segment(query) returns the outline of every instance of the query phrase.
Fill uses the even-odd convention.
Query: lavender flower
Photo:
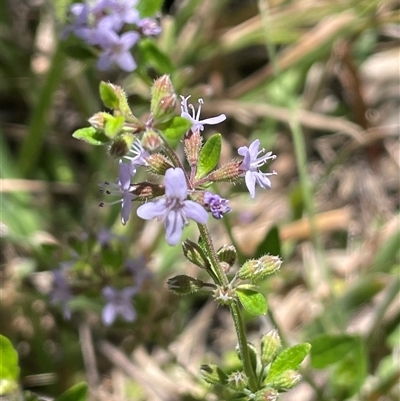
[[[251,197],[255,198],[255,185],[256,183],[265,189],[271,187],[271,183],[267,176],[276,174],[276,172],[268,173],[263,173],[258,169],[269,160],[273,160],[277,157],[270,152],[258,158],[259,154],[265,152],[265,149],[258,150],[261,142],[257,139],[251,143],[249,147],[243,146],[238,149],[238,154],[244,157],[244,158],[239,168],[242,170],[245,177],[245,181]]]
[[[207,207],[211,212],[212,216],[216,219],[221,219],[225,213],[229,212],[231,209],[228,205],[228,200],[220,197],[219,195],[211,193],[212,192],[205,192],[204,197],[204,201],[206,205],[206,209]]]
[[[139,207],[137,211],[138,216],[146,220],[154,218],[157,218],[163,221],[166,229],[166,240],[169,245],[176,245],[179,241],[181,237],[184,225],[188,225],[188,219],[192,219],[203,225],[208,219],[208,215],[205,209],[199,204],[193,201],[187,199],[187,186],[183,170],[179,168],[171,168],[166,171],[165,178],[165,197],[154,202],[147,203]]]
[[[124,318],[125,321],[132,322],[136,319],[137,314],[132,304],[131,298],[138,292],[138,288],[131,286],[127,287],[121,290],[117,290],[110,286],[106,286],[102,291],[103,297],[106,299],[107,303],[102,311],[102,319],[105,325],[109,326],[113,323],[118,315]]]
[[[148,36],[156,36],[160,34],[162,29],[155,19],[148,18],[143,18],[145,19],[140,20],[138,24],[138,25],[142,30],[143,35]]]
[[[102,54],[101,54],[97,63],[97,67],[101,70],[107,70],[114,62],[123,70],[129,72],[136,69],[136,63],[129,51],[139,39],[139,34],[133,31],[127,32],[119,36],[113,31],[108,31],[107,35],[105,35],[100,45],[104,50]]]
[[[63,310],[63,315],[65,319],[71,319],[71,310],[69,306],[69,302],[72,298],[72,294],[69,286],[65,278],[66,269],[67,271],[73,262],[68,262],[66,263],[60,263],[61,267],[57,270],[53,270],[53,289],[50,294],[51,303],[60,305]]]
[[[124,23],[131,24],[137,24],[139,21],[139,12],[135,7],[138,1],[136,0],[108,0],[108,6],[110,9],[110,14],[104,18],[111,21],[113,25],[114,30],[118,31],[122,29]]]
[[[121,199],[115,201],[110,203],[101,203],[100,206],[116,204],[117,203],[122,203],[121,214],[121,220],[123,225],[125,225],[129,218],[130,213],[132,208],[132,202],[136,196],[129,192],[131,188],[131,177],[137,172],[131,165],[124,163],[120,160],[119,165],[119,176],[118,180],[116,184],[104,183],[102,191],[109,195],[122,195]]]
[[[196,115],[196,113],[193,105],[187,103],[190,96],[187,97],[181,96],[182,101],[181,102],[181,116],[189,120],[192,124],[191,129],[193,133],[199,130],[202,131],[204,130],[204,125],[207,124],[214,125],[223,122],[226,118],[225,113],[218,116],[202,120],[200,118],[201,107],[203,103],[203,99],[198,99],[199,105],[198,111]],[[189,113],[189,108],[191,109],[192,113]]]
[[[129,160],[132,167],[133,168],[134,168],[141,165],[143,166],[147,166],[148,164],[146,160],[150,155],[143,147],[140,141],[141,140],[136,139],[132,145],[129,151],[129,155],[124,156],[125,159]]]

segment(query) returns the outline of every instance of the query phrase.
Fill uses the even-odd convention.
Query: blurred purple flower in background
[[[157,218],[163,221],[166,229],[166,240],[169,245],[176,245],[180,240],[184,226],[188,224],[188,219],[192,219],[201,224],[205,224],[208,218],[208,213],[200,204],[187,199],[187,184],[183,170],[179,168],[169,168],[165,175],[165,197],[156,201],[147,203],[140,206],[137,210],[138,216],[146,220],[150,219]]]
[[[140,19],[139,13],[136,7],[138,0],[99,0],[85,3],[75,3],[70,6],[71,23],[66,28],[61,35],[62,39],[66,39],[72,33],[88,44],[98,46],[103,49],[96,66],[101,70],[105,70],[116,64],[124,71],[130,72],[136,69],[136,63],[130,51],[140,38],[140,31],[145,36],[156,36],[161,32],[161,28],[155,19],[148,18]],[[126,24],[129,26],[127,30]]]
[[[276,159],[276,155],[274,155],[270,152],[266,153],[264,156],[258,157],[260,153],[264,153],[265,149],[259,150],[260,140],[256,139],[248,147],[244,146],[238,149],[238,154],[244,157],[244,158],[239,168],[243,171],[245,178],[246,185],[252,198],[255,198],[255,187],[256,183],[265,189],[271,187],[271,183],[267,176],[276,174],[275,170],[271,173],[262,173],[259,168],[264,165],[267,161]]]
[[[146,278],[150,278],[152,277],[152,273],[147,269],[146,264],[144,257],[141,256],[135,259],[128,259],[124,262],[126,267],[133,276],[134,277],[135,285],[136,288],[141,289],[142,286]]]
[[[206,206],[210,211],[212,215],[215,219],[221,219],[225,213],[229,212],[231,209],[229,205],[228,204],[229,200],[222,198],[218,195],[210,192],[206,192],[204,195],[204,201],[206,205]]]
[[[121,290],[118,290],[110,286],[106,286],[102,291],[103,296],[107,302],[102,311],[102,319],[105,325],[109,326],[113,323],[119,314],[125,321],[129,322],[133,322],[136,318],[137,314],[133,306],[132,302],[132,298],[138,291],[137,287],[130,286],[125,288]]]
[[[63,315],[65,319],[71,319],[71,310],[69,305],[69,301],[73,298],[70,288],[67,281],[65,277],[67,270],[76,262],[68,262],[60,263],[60,268],[52,271],[53,275],[53,288],[50,293],[50,297],[51,303],[62,306],[63,311]]]
[[[180,96],[182,100],[181,103],[181,116],[189,120],[192,124],[191,129],[193,133],[197,131],[203,131],[206,124],[213,125],[223,122],[226,118],[225,114],[221,114],[218,116],[202,120],[200,120],[201,107],[203,103],[204,103],[202,99],[198,99],[199,106],[197,114],[193,105],[191,104],[188,105],[188,100],[191,96],[186,97]],[[191,109],[191,113],[189,112],[189,108]]]

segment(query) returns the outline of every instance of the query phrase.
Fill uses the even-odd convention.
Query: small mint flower
[[[259,168],[264,165],[267,161],[276,159],[276,156],[269,152],[262,156],[258,157],[261,153],[265,152],[265,149],[259,150],[260,140],[256,139],[248,147],[244,146],[238,149],[238,154],[244,158],[239,168],[245,177],[245,181],[251,197],[255,198],[255,187],[256,183],[264,189],[271,187],[271,183],[267,176],[276,174],[275,170],[271,173],[262,173]]]
[[[138,24],[138,25],[142,30],[143,35],[148,36],[156,36],[160,34],[162,29],[155,19],[148,18],[143,18],[145,19],[140,20]]]
[[[61,306],[63,310],[63,315],[65,319],[71,319],[71,310],[69,305],[69,301],[73,298],[70,288],[67,281],[65,277],[67,271],[71,266],[75,262],[66,262],[64,263],[60,263],[60,268],[52,271],[53,275],[53,288],[50,294],[51,303],[56,304]]]
[[[130,72],[136,69],[136,63],[132,55],[129,51],[138,40],[139,40],[140,36],[137,32],[132,31],[124,33],[120,36],[113,31],[108,31],[102,40],[100,45],[104,50],[102,54],[101,54],[97,63],[97,67],[101,70],[106,70],[112,66],[115,62],[123,71]]]
[[[223,122],[226,118],[225,113],[218,116],[202,120],[200,120],[201,107],[203,103],[203,99],[198,99],[199,107],[196,114],[194,106],[191,104],[188,105],[188,100],[191,96],[186,97],[180,96],[182,100],[181,103],[181,116],[189,120],[192,124],[191,129],[193,133],[197,131],[204,131],[204,125],[208,124],[213,125]],[[189,108],[192,110],[190,115]]]
[[[125,159],[129,160],[130,164],[135,171],[135,166],[147,166],[148,164],[149,163],[145,160],[151,155],[143,148],[141,141],[137,138],[133,143],[129,151],[128,155],[124,156]]]
[[[228,206],[228,200],[220,197],[219,195],[211,193],[212,192],[205,192],[204,197],[204,202],[207,209],[209,209],[212,215],[215,219],[221,219],[225,213],[229,212],[232,208]]]
[[[106,286],[102,291],[102,296],[106,299],[107,303],[102,311],[102,319],[105,325],[109,326],[113,323],[119,314],[125,321],[129,322],[133,322],[136,318],[137,314],[132,304],[132,298],[138,291],[137,287],[130,286],[125,288],[121,290],[117,290],[110,286]]]
[[[166,240],[169,245],[176,245],[180,240],[184,226],[188,224],[188,219],[192,219],[201,224],[205,224],[208,218],[208,213],[200,204],[187,199],[187,184],[183,170],[179,168],[171,168],[166,171],[165,178],[165,197],[154,202],[149,202],[141,206],[137,210],[138,216],[146,220],[150,219],[157,218],[163,221],[166,229]]]
[[[132,207],[132,202],[136,196],[130,192],[131,188],[131,177],[136,173],[136,169],[132,169],[131,165],[124,163],[120,159],[119,166],[119,175],[117,183],[111,184],[107,182],[101,185],[103,187],[102,192],[104,192],[108,195],[117,195],[122,196],[121,199],[115,201],[110,203],[100,203],[101,208],[105,205],[112,205],[118,203],[122,203],[121,214],[121,221],[124,226],[129,218]]]

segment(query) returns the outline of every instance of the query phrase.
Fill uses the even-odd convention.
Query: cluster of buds
[[[145,220],[156,218],[164,223],[166,231],[166,240],[169,245],[176,245],[180,240],[184,226],[193,220],[202,225],[207,222],[209,214],[216,219],[220,219],[231,210],[229,201],[206,189],[213,183],[224,181],[236,181],[244,178],[250,193],[254,197],[256,183],[265,188],[269,188],[271,184],[267,176],[275,173],[264,173],[259,170],[262,165],[276,157],[269,152],[259,157],[265,150],[259,150],[260,140],[255,141],[248,147],[241,147],[238,151],[239,155],[243,156],[243,160],[233,160],[222,166],[218,166],[222,142],[220,133],[213,135],[204,143],[201,133],[206,125],[222,123],[227,117],[223,114],[211,118],[201,119],[200,115],[203,99],[199,99],[199,107],[197,111],[189,101],[190,96],[186,97],[181,96],[181,115],[175,115],[177,97],[169,76],[165,75],[155,81],[151,91],[152,96],[149,116],[143,121],[135,116],[128,104],[126,95],[121,87],[108,83],[100,82],[100,95],[104,104],[112,113],[98,112],[89,119],[90,127],[76,131],[73,136],[96,145],[107,144],[111,156],[119,160],[119,175],[115,183],[106,183],[101,185],[103,193],[107,195],[116,195],[120,198],[113,202],[102,202],[101,206],[117,203],[122,203],[121,222],[126,225],[131,212],[133,201],[147,201],[137,208],[137,215]],[[146,182],[131,183],[140,167],[146,167],[150,172],[164,177],[164,184]],[[191,171],[185,171],[183,161],[179,160],[171,144],[182,137],[187,162]],[[220,261],[225,264],[225,269],[229,269],[230,262]]]

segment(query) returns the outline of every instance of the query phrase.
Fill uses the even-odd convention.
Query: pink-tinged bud
[[[172,116],[175,110],[176,104],[176,95],[171,81],[169,75],[164,75],[157,79],[154,83],[151,90],[151,105],[150,109],[153,116],[154,121],[157,122],[165,121]]]
[[[121,158],[129,153],[129,151],[134,141],[134,136],[131,134],[125,134],[123,135],[119,135],[112,143],[109,149],[109,153],[112,157],[117,158]]]
[[[172,163],[163,155],[159,153],[155,153],[155,154],[150,155],[146,160],[149,169],[154,173],[160,175],[165,175],[166,171],[170,168],[174,167]]]
[[[262,390],[258,391],[255,395],[254,401],[277,401],[278,399],[279,394],[278,391],[273,388],[265,388]]]
[[[261,360],[263,365],[267,365],[271,363],[275,357],[281,345],[281,341],[277,330],[271,330],[261,338]]]
[[[241,162],[236,160],[232,160],[227,163],[211,173],[211,174],[207,176],[207,181],[216,182],[231,182],[237,180],[241,177],[242,173],[239,167]]]
[[[159,134],[156,132],[152,130],[146,130],[146,131],[143,136],[141,141],[142,145],[146,150],[150,152],[154,152],[160,149],[163,145],[163,141]]]
[[[197,165],[201,148],[202,148],[202,138],[199,131],[195,131],[194,134],[191,130],[185,135],[184,142],[184,148],[186,156],[188,162],[191,167]]]
[[[96,113],[88,119],[88,122],[95,128],[99,130],[104,130],[106,122],[108,117],[112,117],[109,113],[103,112],[100,112]]]
[[[141,183],[132,185],[131,188],[130,193],[137,196],[137,199],[143,201],[155,198],[164,195],[165,191],[165,189],[164,185],[155,184],[147,182],[143,182]]]

